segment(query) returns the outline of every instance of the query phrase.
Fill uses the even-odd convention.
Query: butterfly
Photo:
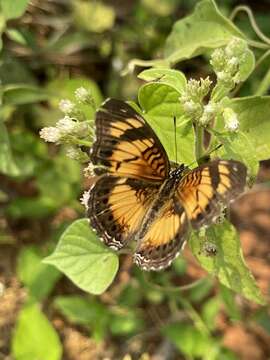
[[[89,191],[87,206],[87,212],[91,225],[105,244],[114,250],[118,250],[135,240],[135,246],[133,260],[141,268],[145,270],[158,270],[168,267],[184,246],[190,225],[196,230],[203,226],[210,225],[220,213],[225,204],[234,199],[245,189],[247,170],[243,163],[233,160],[214,160],[204,164],[192,170],[187,169],[184,165],[171,167],[166,151],[158,138],[150,126],[141,115],[125,102],[114,99],[108,99],[97,112],[95,122],[95,133],[96,137],[90,152],[90,158],[93,165],[95,176],[94,183]]]

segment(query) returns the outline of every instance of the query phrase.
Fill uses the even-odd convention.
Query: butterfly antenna
[[[175,115],[173,119],[174,121],[174,129],[175,145],[175,162],[178,163],[177,158],[177,144],[176,129],[176,118]]]

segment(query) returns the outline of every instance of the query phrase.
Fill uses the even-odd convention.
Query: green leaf
[[[14,161],[19,171],[20,180],[21,179],[29,177],[34,176],[39,172],[40,168],[41,160],[45,161],[44,160],[48,158],[48,149],[45,143],[37,136],[30,132],[26,132],[24,128],[18,128],[10,134],[10,139]]]
[[[57,209],[56,199],[54,199],[44,196],[32,198],[26,197],[18,197],[11,201],[6,208],[5,213],[9,216],[15,219],[22,218],[27,218],[40,219],[45,217],[56,211]]]
[[[238,117],[240,125],[240,129],[242,133],[246,135],[246,136],[253,145],[257,159],[260,161],[262,160],[266,160],[270,158],[270,96],[261,97],[255,96],[233,99],[229,102],[229,106],[235,111]]]
[[[9,52],[2,52],[1,56],[0,71],[1,85],[18,84],[18,85],[25,84],[35,84],[36,80],[33,73],[32,73],[28,67],[26,67],[24,62],[23,62],[17,57],[12,56]]]
[[[265,74],[262,80],[259,82],[258,87],[255,93],[255,95],[265,95],[269,91],[270,85],[270,67],[267,72]]]
[[[14,28],[10,28],[6,30],[5,33],[9,38],[10,39],[16,42],[21,45],[26,46],[27,44],[27,42],[22,32]]]
[[[12,340],[12,355],[17,360],[41,359],[44,360],[60,360],[62,357],[62,347],[58,336],[55,330],[52,326],[49,321],[41,311],[38,304],[33,303],[31,304],[25,305],[19,313]]]
[[[68,320],[76,324],[89,325],[95,325],[95,323],[99,318],[104,316],[107,312],[107,308],[103,304],[99,303],[93,299],[88,299],[85,297],[74,295],[72,296],[59,296],[55,298],[54,303],[55,307],[65,316],[66,316]]]
[[[143,329],[143,321],[136,311],[132,311],[132,309],[128,308],[124,309],[122,308],[123,313],[116,313],[114,317],[111,319],[110,324],[110,330],[113,335],[119,335],[117,336],[124,335],[130,335],[138,332]]]
[[[0,6],[6,20],[17,18],[23,15],[27,7],[29,0],[11,0],[13,1],[7,0],[1,0],[0,2]]]
[[[58,270],[51,266],[43,263],[42,262],[43,257],[38,247],[33,246],[29,246],[22,249],[20,253],[18,258],[17,271],[18,276],[20,280],[24,285],[28,287],[30,295],[38,300],[44,299],[52,290],[55,284],[61,276]]]
[[[98,302],[94,299],[88,299],[85,297],[74,295],[72,296],[60,296],[55,298],[54,304],[57,309],[71,322],[75,324],[83,325],[87,327],[90,327],[92,335],[95,339],[95,340],[100,341],[106,334],[111,317],[109,310],[109,308]]]
[[[73,9],[73,13],[75,21],[79,27],[92,32],[101,33],[112,28],[114,24],[115,16],[114,8],[110,6],[104,4],[100,2],[86,2],[79,0],[72,0]]]
[[[52,95],[39,88],[31,85],[21,84],[13,84],[11,85],[7,85],[3,87],[3,104],[6,105],[16,105],[29,104],[42,101],[48,100],[51,96]]]
[[[232,290],[225,286],[221,284],[220,285],[220,289],[219,293],[221,298],[224,305],[224,309],[231,321],[241,321],[241,310],[235,299],[236,295]]]
[[[100,294],[104,292],[112,282],[116,274],[119,265],[118,256],[101,242],[90,228],[89,221],[86,219],[82,219],[74,222],[68,227],[61,237],[59,242],[53,254],[46,258],[44,261],[55,266],[74,282],[79,288],[94,294]]]
[[[177,158],[178,162],[182,162],[188,164],[194,161],[194,133],[192,123],[184,117],[182,108],[181,108],[179,100],[180,93],[173,87],[167,84],[149,83],[140,88],[138,96],[139,103],[144,110],[144,115],[152,128],[153,128],[167,152],[169,159],[173,161],[176,161],[175,146],[175,140],[174,117],[176,117],[176,127],[177,153]]]
[[[180,20],[175,23],[171,33],[168,37],[165,46],[164,52],[166,60],[173,64],[184,59],[188,59],[204,53],[208,50],[226,45],[230,41],[233,36],[241,38],[244,38],[243,33],[229,20],[220,13],[214,1],[210,0],[203,0],[198,3],[192,15]]]
[[[248,78],[253,71],[255,67],[255,57],[253,52],[249,49],[247,49],[245,55],[244,61],[240,62],[239,67],[239,80],[243,82],[244,81]]]
[[[158,16],[164,16],[164,17],[168,16],[173,13],[175,9],[178,4],[178,0],[141,0],[142,4],[151,12],[155,15]]]
[[[41,194],[45,197],[50,198],[54,200],[55,206],[59,207],[64,205],[68,203],[78,196],[80,191],[81,173],[81,168],[79,163],[74,160],[67,158],[63,152],[62,152],[51,161],[49,161],[39,168],[39,171],[37,175],[37,186]],[[70,174],[67,178],[66,174]]]
[[[205,303],[204,303],[201,311],[201,315],[203,320],[209,329],[209,330],[213,330],[215,329],[217,324],[216,323],[217,316],[219,312],[221,306],[221,302],[219,298],[217,297],[212,297]]]
[[[137,77],[141,79],[149,82],[151,81],[155,81],[159,83],[163,83],[171,86],[181,93],[185,90],[187,81],[184,74],[178,70],[158,68],[151,68],[153,69],[148,69],[141,72]]]
[[[243,131],[239,131],[236,133],[229,133],[225,135],[217,135],[217,137],[223,145],[217,152],[222,159],[226,159],[230,160],[231,159],[238,160],[244,163],[248,167],[249,186],[253,185],[256,179],[259,168],[259,162],[256,155],[256,150],[253,145],[253,144]]]
[[[10,146],[10,143],[8,135],[6,128],[1,119],[0,120],[0,172],[1,172],[7,175],[15,176],[19,174],[19,170],[16,165],[15,161],[14,161]]]
[[[214,351],[215,345],[214,341],[209,337],[205,334],[201,332],[192,325],[183,323],[174,323],[167,326],[163,329],[163,334],[185,355],[192,358],[196,357],[200,358],[203,357],[204,359],[207,354],[207,359],[213,359],[210,356],[211,352]]]
[[[217,252],[216,256],[206,256],[201,252],[202,238],[198,237],[198,233],[193,232],[189,240],[189,244],[194,255],[200,263],[202,267],[212,274],[218,277],[219,281],[236,292],[241,294],[248,299],[263,305],[265,302],[257,285],[252,274],[245,263],[240,245],[240,241],[237,233],[232,224],[226,221],[221,224],[212,226],[206,229],[206,235],[203,241],[209,241],[217,247]]]

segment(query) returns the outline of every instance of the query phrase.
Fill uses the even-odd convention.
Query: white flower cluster
[[[47,142],[51,142],[59,144],[62,143],[68,144],[72,146],[75,138],[83,139],[84,138],[91,137],[91,131],[89,121],[86,121],[85,116],[77,107],[76,104],[66,99],[64,99],[59,102],[59,109],[64,113],[64,117],[58,121],[54,127],[44,127],[40,132],[40,137],[44,139]],[[75,96],[76,100],[80,103],[85,103],[93,105],[93,100],[90,93],[86,88],[80,87],[75,92]],[[70,147],[67,153],[68,156],[74,158],[81,158],[83,157],[81,153],[79,154],[77,149],[75,155],[75,148]]]
[[[234,86],[240,82],[240,65],[245,62],[247,52],[248,48],[246,41],[239,38],[233,38],[224,49],[220,48],[215,50],[212,54],[210,62],[217,76],[217,81],[223,83],[227,87],[232,89]]]
[[[180,98],[181,103],[185,112],[195,121],[199,121],[200,118],[205,114],[202,125],[207,125],[208,123],[207,113],[210,113],[210,106],[208,107],[203,105],[203,100],[209,92],[212,81],[208,78],[198,80],[190,79],[187,84],[186,89]]]
[[[67,114],[65,117],[61,119],[57,122],[55,127],[46,127],[40,130],[40,137],[44,139],[44,140],[48,142],[52,142],[56,143],[65,142],[67,136],[69,135],[81,137],[85,137],[89,131],[89,127],[88,123],[84,122],[80,122],[75,119],[70,117]]]

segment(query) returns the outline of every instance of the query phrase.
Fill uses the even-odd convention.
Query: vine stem
[[[251,25],[254,31],[258,37],[259,38],[267,44],[270,45],[270,38],[267,37],[260,29],[257,24],[253,14],[251,10],[248,6],[242,5],[238,5],[240,6],[235,7],[230,16],[230,20],[232,20],[233,21],[237,14],[242,11],[246,13],[247,14]]]
[[[164,286],[151,282],[143,272],[143,278],[147,285],[156,290],[162,291],[165,292],[178,292],[190,290],[201,284],[208,278],[207,276],[203,278],[197,280],[189,284],[180,286]]]

